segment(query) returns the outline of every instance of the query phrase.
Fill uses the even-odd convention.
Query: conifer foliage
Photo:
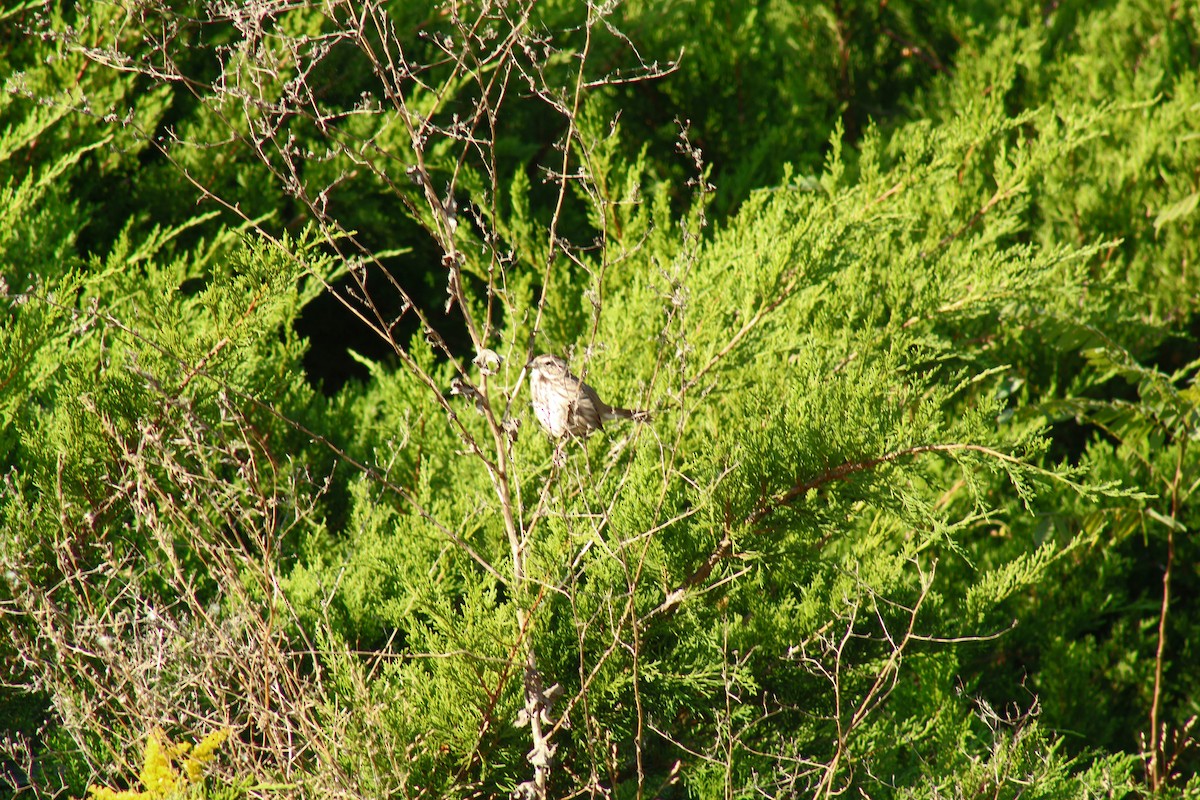
[[[18,5],[3,13],[0,157],[0,645],[0,780],[18,796],[575,797],[1173,797],[1199,794],[1193,494],[1200,481],[1197,316],[1200,12],[1186,4],[959,2],[933,14],[915,2],[694,3],[454,2],[135,3]],[[650,412],[582,439],[550,440],[531,414],[525,363],[542,352],[559,354],[610,403]]]

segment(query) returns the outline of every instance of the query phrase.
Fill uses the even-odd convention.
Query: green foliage
[[[1196,795],[1195,546],[1196,298],[1200,17],[1191,7],[1118,0],[1104,4],[957,2],[930,13],[915,3],[468,4],[230,5],[219,17],[205,4],[11,12],[27,31],[0,59],[14,71],[0,102],[0,466],[0,618],[5,619],[3,779],[24,790],[81,796],[88,786],[135,786],[148,731],[232,730],[217,784],[313,797],[619,796],[1179,797]],[[650,411],[649,422],[611,421],[590,440],[549,442],[529,412],[523,365],[536,352],[560,352],[609,404]],[[313,369],[313,353],[355,364],[362,380],[326,383]]]

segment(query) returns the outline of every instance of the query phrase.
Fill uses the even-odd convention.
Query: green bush
[[[1200,16],[1178,4],[1164,14],[1132,0],[1044,7],[961,1],[930,15],[913,3],[700,4],[263,4],[14,9],[3,102],[0,363],[0,614],[5,620],[2,772],[15,791],[82,796],[88,786],[137,787],[147,736],[181,741],[226,728],[210,796],[257,790],[301,796],[997,796],[1195,796],[1192,489],[1196,484],[1196,204],[1200,143],[1193,128]],[[524,363],[539,352],[562,353],[608,403],[648,410],[649,422],[612,422],[588,440],[550,441],[529,412]]]

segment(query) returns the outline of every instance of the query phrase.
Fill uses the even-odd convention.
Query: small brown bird
[[[565,360],[555,355],[543,354],[535,357],[527,365],[530,377],[530,388],[534,413],[542,427],[555,439],[567,436],[584,437],[603,427],[603,421],[615,419],[645,420],[650,416],[645,411],[611,407],[601,400],[594,389],[571,373]]]

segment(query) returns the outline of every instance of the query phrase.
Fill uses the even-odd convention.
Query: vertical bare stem
[[[1178,441],[1178,454],[1175,474],[1171,483],[1171,514],[1167,537],[1167,557],[1162,580],[1162,596],[1158,623],[1155,665],[1155,680],[1150,715],[1150,737],[1148,779],[1152,791],[1157,791],[1167,778],[1163,763],[1163,752],[1162,727],[1160,719],[1163,685],[1163,672],[1165,656],[1167,619],[1169,610],[1171,577],[1175,553],[1174,527],[1179,509],[1183,464],[1187,439],[1181,436]]]

